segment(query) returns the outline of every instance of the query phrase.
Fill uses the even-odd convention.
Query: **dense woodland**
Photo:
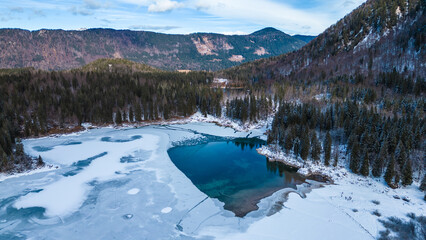
[[[306,104],[282,103],[274,119],[271,130],[268,135],[268,144],[278,144],[286,153],[292,153],[305,161],[323,161],[324,165],[337,165],[340,158],[337,146],[346,145],[346,154],[349,158],[349,167],[352,172],[366,176],[384,177],[389,186],[394,187],[411,184],[413,180],[413,169],[422,171],[423,165],[425,144],[424,140],[425,124],[423,116],[424,106],[424,99],[412,103],[409,114],[401,116],[385,116],[380,113],[380,109],[359,104],[354,101],[337,102],[322,108],[313,104]]]
[[[234,99],[226,101],[226,117],[239,121],[243,123],[247,122],[247,121],[251,122],[255,122],[259,120],[266,120],[268,116],[272,113],[272,101],[264,95],[257,97],[253,94],[252,94],[241,97],[235,97]]]
[[[124,60],[99,60],[82,68],[69,71],[50,72],[31,69],[0,70],[0,154],[2,161],[0,168],[3,171],[9,171],[21,166],[20,161],[15,161],[16,157],[23,155],[18,150],[17,138],[36,137],[59,132],[79,130],[82,123],[87,122],[97,125],[148,122],[166,120],[174,118],[185,118],[199,111],[204,115],[222,116],[222,109],[226,106],[226,117],[243,122],[249,121],[253,122],[264,119],[272,113],[271,101],[263,95],[248,94],[247,97],[242,96],[223,103],[223,89],[210,87],[214,74],[206,72],[197,72],[183,73],[162,71],[143,65]],[[32,160],[27,157],[27,168],[32,166]]]
[[[0,139],[1,171],[8,171],[18,166],[22,168],[33,166],[37,162],[25,156],[19,138],[45,135],[63,129],[80,126],[84,121],[98,125],[146,122],[175,118],[187,117],[198,111],[205,115],[209,114],[218,117],[226,117],[242,123],[264,120],[273,113],[275,108],[279,106],[268,136],[268,143],[278,145],[285,151],[296,155],[305,161],[323,161],[325,165],[336,165],[342,156],[338,156],[337,146],[346,146],[346,155],[350,160],[349,168],[355,173],[377,177],[383,176],[390,186],[411,185],[413,178],[413,172],[422,172],[424,157],[425,141],[424,137],[425,83],[421,77],[415,80],[394,72],[380,74],[374,85],[364,82],[364,77],[360,75],[349,77],[345,76],[310,85],[289,83],[279,83],[268,85],[261,82],[255,83],[248,82],[243,86],[246,90],[242,91],[233,98],[225,99],[223,89],[212,87],[213,74],[205,72],[184,73],[156,71],[149,69],[134,71],[111,68],[88,67],[78,70],[55,72],[38,71],[30,69],[2,70],[0,77],[0,128],[2,133]],[[295,98],[301,101],[292,102]],[[329,93],[317,95],[325,91]]]

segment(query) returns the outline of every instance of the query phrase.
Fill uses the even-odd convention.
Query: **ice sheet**
[[[223,210],[223,204],[215,199],[211,199],[197,189],[188,178],[175,167],[167,153],[167,149],[175,142],[201,138],[203,134],[227,137],[261,136],[264,130],[252,130],[248,132],[239,132],[210,123],[189,123],[180,125],[119,129],[105,128],[89,130],[82,133],[37,139],[24,140],[25,150],[33,156],[41,155],[48,164],[61,165],[58,169],[5,179],[0,182],[0,238],[7,236],[18,236],[36,239],[74,239],[78,238],[93,239],[249,239],[318,239],[318,235],[330,239],[373,239],[383,227],[377,220],[392,216],[403,217],[409,212],[425,213],[423,195],[415,186],[394,190],[387,188],[381,181],[357,176],[342,170],[336,178],[336,184],[313,190],[305,199],[291,193],[282,210],[267,218],[266,213],[278,203],[284,201],[281,191],[260,202],[258,211],[250,213],[244,218],[236,218],[233,213]],[[371,213],[376,209],[383,215],[379,218]],[[119,161],[124,157],[135,158],[135,161]],[[402,201],[402,197],[410,197],[410,202]],[[381,202],[376,205],[373,200]]]

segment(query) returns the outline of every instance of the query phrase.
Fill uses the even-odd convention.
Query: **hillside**
[[[298,81],[315,80],[323,80],[343,76],[349,78],[357,76],[364,76],[371,80],[376,78],[381,72],[395,72],[414,78],[426,76],[426,50],[425,46],[426,40],[426,32],[425,1],[417,0],[395,0],[391,1],[379,0],[369,0],[338,22],[330,27],[300,50],[279,56],[244,64],[225,71],[229,78],[238,79],[290,79]]]
[[[134,62],[129,60],[123,59],[98,59],[80,68],[74,69],[75,72],[80,70],[86,72],[122,72],[120,73],[129,72],[160,72],[161,70],[152,67],[148,65]]]
[[[293,37],[273,28],[266,28],[249,35],[225,35],[209,33],[197,33],[186,35],[172,35],[141,31],[102,29],[92,29],[81,31],[47,30],[30,31],[18,29],[0,29],[0,68],[13,68],[32,67],[45,70],[59,70],[77,68],[100,58],[122,58],[145,64],[165,70],[217,70],[231,67],[246,62],[266,57],[275,56],[299,49],[307,43],[303,40]]]

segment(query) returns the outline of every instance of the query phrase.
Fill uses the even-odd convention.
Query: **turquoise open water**
[[[263,198],[269,196],[277,190],[285,188],[296,188],[296,185],[303,183],[304,179],[298,174],[286,168],[282,163],[274,162],[269,162],[267,158],[257,153],[256,148],[260,146],[263,142],[255,139],[238,139],[231,141],[227,141],[211,142],[197,145],[187,146],[182,146],[171,148],[168,153],[171,159],[178,168],[202,191],[212,198],[216,198],[225,204],[224,208],[233,212],[239,217],[243,217],[249,212],[257,209],[257,203]]]

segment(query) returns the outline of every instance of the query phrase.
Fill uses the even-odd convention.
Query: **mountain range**
[[[363,4],[335,24],[331,26],[321,34],[299,50],[278,56],[243,64],[232,68],[225,71],[225,75],[232,79],[288,79],[298,81],[324,80],[342,76],[347,79],[363,76],[371,80],[376,79],[380,73],[393,72],[404,75],[413,79],[426,77],[426,0],[397,0],[393,1],[381,0],[368,0]]]
[[[315,37],[299,35],[293,37],[273,28],[266,28],[248,35],[226,35],[210,33],[197,33],[185,35],[177,35],[165,34],[143,31],[118,30],[108,29],[90,29],[81,31],[47,30],[30,31],[19,29],[0,29],[0,68],[11,68],[32,67],[45,70],[62,70],[77,68],[100,58],[121,58],[148,65],[165,70],[209,70],[214,71],[231,67],[245,62],[267,57],[275,56],[299,49]]]

